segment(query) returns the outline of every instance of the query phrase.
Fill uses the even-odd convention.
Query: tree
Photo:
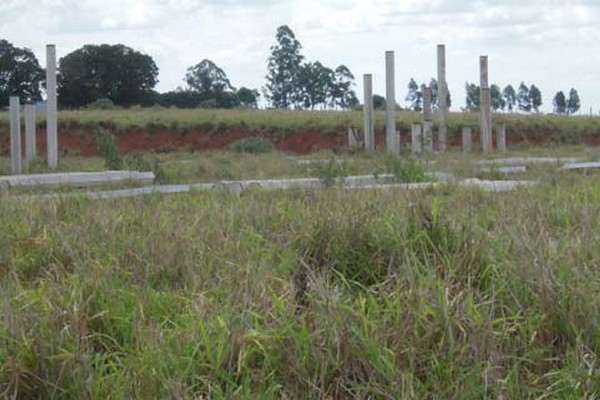
[[[522,82],[519,87],[518,93],[516,98],[519,110],[527,113],[531,112],[532,107],[531,100],[529,92],[529,88]]]
[[[540,90],[533,84],[532,84],[529,90],[529,96],[531,107],[536,113],[539,112],[539,108],[542,104],[542,95]]]
[[[298,83],[302,60],[305,58],[300,54],[301,46],[300,42],[296,39],[294,33],[286,24],[277,28],[276,38],[277,44],[270,48],[271,54],[268,59],[267,83],[263,90],[266,98],[274,108],[278,108],[287,109],[294,105],[298,105],[302,99],[298,89]]]
[[[567,113],[570,115],[574,114],[578,112],[580,108],[580,99],[577,90],[573,88],[571,88],[567,102]]]
[[[197,92],[200,96],[201,102],[205,102],[213,107],[220,108],[233,108],[240,104],[237,95],[236,90],[231,84],[224,71],[210,60],[206,59],[196,65],[188,68],[185,78],[189,90]]]
[[[503,112],[506,106],[506,103],[502,95],[502,94],[501,90],[499,86],[495,84],[492,84],[490,88],[491,104],[492,109],[495,111],[502,110]]]
[[[254,89],[250,89],[245,87],[241,87],[237,92],[237,96],[239,101],[240,106],[247,108],[258,108],[258,100],[260,96],[258,90]]]
[[[355,92],[353,89],[355,77],[345,65],[339,65],[334,72],[334,80],[335,78],[334,89],[332,95],[332,100],[335,106],[345,109],[355,107],[359,102]]]
[[[561,115],[566,113],[567,108],[567,101],[564,92],[560,91],[559,90],[554,97],[553,101],[554,113]]]
[[[465,101],[466,107],[465,106],[466,111],[471,112],[476,111],[480,109],[480,86],[473,83],[467,83],[465,85],[466,97]]]
[[[321,104],[323,108],[332,103],[333,93],[335,89],[335,75],[333,70],[324,66],[319,61],[312,63],[306,63],[301,66],[298,80],[300,99],[300,106],[304,108],[314,109],[317,105]]]
[[[431,94],[431,102],[432,110],[437,110],[438,108],[438,95],[439,89],[437,80],[433,77],[430,82]],[[448,89],[447,96],[447,102],[446,102],[448,109],[451,107],[451,95]]]
[[[375,110],[385,110],[386,108],[386,100],[383,96],[376,94],[374,94],[373,97],[373,106]]]
[[[5,107],[9,105],[9,96],[19,96],[21,102],[33,102],[41,100],[41,92],[40,87],[43,80],[43,71],[39,64],[37,59],[31,50],[24,48],[23,49],[15,47],[9,42],[5,40],[0,40],[0,107]]]
[[[123,45],[104,45],[86,45],[60,59],[58,81],[58,96],[61,103],[68,107],[81,107],[100,98],[107,98],[117,105],[128,106],[142,102],[144,98],[150,94],[152,89],[157,84],[158,69],[152,58]]]
[[[409,104],[409,109],[412,109],[413,111],[420,112],[423,110],[423,93],[420,88],[416,81],[412,77],[408,85],[408,93],[405,99]]]
[[[502,95],[508,111],[511,112],[514,110],[517,103],[517,98],[516,92],[512,85],[508,84],[504,89],[502,93]]]

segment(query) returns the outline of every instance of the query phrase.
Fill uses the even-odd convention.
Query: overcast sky
[[[243,0],[0,0],[0,37],[19,47],[31,47],[42,64],[45,60],[45,43],[56,43],[59,58],[86,44],[121,43],[152,56],[160,69],[157,91],[168,91],[184,85],[183,78],[188,67],[208,58],[225,70],[233,85],[260,88],[265,84],[266,64],[270,46],[274,44],[276,28],[284,23],[290,26],[303,46],[303,55],[310,61],[318,60],[333,68],[340,64],[346,64],[357,78],[357,94],[362,98],[362,73],[374,73],[374,92],[384,94],[384,51],[396,51],[396,81],[398,102],[404,104],[407,83],[412,76],[420,83],[436,76],[436,44],[443,43],[447,46],[447,75],[455,111],[464,105],[464,85],[466,81],[479,83],[479,55],[489,55],[490,81],[503,87],[510,83],[517,88],[521,81],[538,86],[543,94],[543,111],[551,111],[553,95],[560,89],[567,93],[572,86],[578,90],[582,101],[582,111],[600,111],[600,0]]]

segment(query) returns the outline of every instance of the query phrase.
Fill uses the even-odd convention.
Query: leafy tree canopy
[[[44,80],[43,71],[32,51],[26,48],[21,49],[14,46],[6,40],[0,39],[0,107],[4,107],[8,106],[10,96],[19,96],[21,102],[33,102],[41,100],[41,82]]]

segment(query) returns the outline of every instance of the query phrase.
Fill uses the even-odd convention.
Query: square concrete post
[[[9,101],[10,127],[10,142],[11,164],[13,174],[21,174],[22,170],[21,138],[20,109],[19,96],[10,96]]]
[[[439,124],[439,151],[446,151],[447,135],[447,117],[448,111],[447,98],[448,92],[446,78],[446,60],[445,45],[441,44],[437,46],[438,88],[438,102]]]
[[[491,95],[489,86],[488,65],[488,56],[480,56],[480,97],[481,105],[480,103],[481,113],[481,140],[484,153],[488,152],[492,150],[492,124],[491,101]]]
[[[490,88],[484,88],[481,92],[481,107],[482,111],[481,122],[481,130],[482,148],[484,153],[492,151],[492,140],[491,131],[492,127],[491,106],[491,93]]]
[[[427,153],[434,154],[433,137],[433,121],[424,121],[423,126],[422,141],[423,139],[423,151]]]
[[[497,129],[497,148],[499,152],[505,153],[506,151],[506,124],[503,122],[498,125]]]
[[[469,127],[463,127],[462,132],[462,148],[463,152],[471,152],[472,150],[472,129]]]
[[[395,94],[395,70],[394,51],[385,51],[386,79],[386,143],[387,151],[398,155],[400,151],[399,146],[399,142],[396,138],[396,111],[395,107],[396,103]]]
[[[56,82],[56,50],[55,45],[46,45],[46,82],[47,86],[46,90],[47,94],[46,111],[47,135],[47,152],[48,166],[52,169],[57,168],[58,156],[57,127],[57,105]]]
[[[363,77],[364,99],[363,103],[364,129],[364,137],[365,149],[368,151],[373,151],[375,147],[374,130],[374,123],[373,100],[372,78],[372,74],[364,74]]]
[[[423,116],[425,121],[431,121],[433,120],[432,116],[431,101],[431,89],[429,86],[425,86],[423,90]]]
[[[348,147],[350,148],[354,148],[358,146],[358,138],[355,131],[352,127],[348,127],[348,134],[347,132],[348,138]]]
[[[28,167],[30,163],[35,160],[37,151],[36,148],[36,117],[35,106],[32,104],[27,104],[24,109],[25,119],[25,140],[26,164]]]
[[[411,149],[413,154],[421,154],[423,150],[423,138],[420,124],[411,124]]]

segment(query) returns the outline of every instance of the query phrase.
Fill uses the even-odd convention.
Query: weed
[[[249,137],[240,139],[232,143],[229,147],[230,150],[234,152],[241,153],[258,154],[267,153],[273,151],[275,147],[271,141],[265,138],[257,137]]]

